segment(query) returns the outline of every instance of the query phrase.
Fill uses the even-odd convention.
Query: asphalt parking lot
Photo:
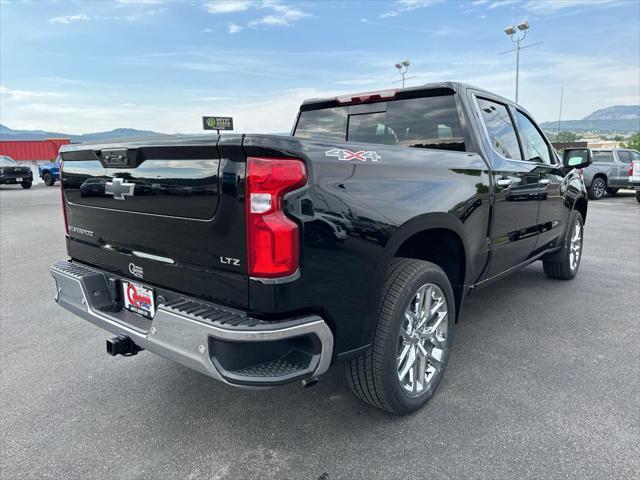
[[[341,367],[333,368],[314,388],[304,389],[297,384],[265,391],[236,390],[147,352],[132,358],[108,357],[104,344],[108,334],[55,306],[48,265],[65,256],[58,188],[0,187],[1,281],[0,290],[1,478],[230,479],[484,478],[488,479],[537,478],[640,478],[640,206],[631,193],[589,204],[583,259],[578,278],[569,282],[547,280],[539,262],[470,297],[457,330],[453,354],[438,393],[422,411],[400,419],[365,405],[351,395]]]

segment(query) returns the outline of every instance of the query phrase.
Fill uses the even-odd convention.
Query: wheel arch
[[[575,210],[581,213],[583,221],[583,223],[586,223],[588,204],[587,200],[582,195],[575,200],[574,205],[574,210]]]
[[[595,174],[594,174],[592,178],[591,183],[593,183],[593,179],[594,180],[599,177],[603,179],[605,182],[605,187],[608,183],[608,178],[606,174],[607,173],[599,172]]]
[[[468,258],[469,250],[462,224],[458,218],[451,214],[439,213],[432,213],[419,216],[403,224],[392,238],[387,246],[389,256],[409,258],[431,262],[441,267],[449,279],[453,290],[456,307],[456,318],[460,312],[465,290],[466,281],[469,277],[468,270],[470,263]]]

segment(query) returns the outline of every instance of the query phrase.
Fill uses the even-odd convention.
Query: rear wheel
[[[574,211],[571,218],[569,234],[560,256],[555,256],[553,260],[543,260],[543,268],[546,275],[550,278],[569,280],[575,277],[579,268],[581,258],[583,242],[583,221],[582,216],[579,212]]]
[[[447,364],[453,339],[455,316],[455,305],[452,288],[446,275],[440,267],[430,262],[408,259],[397,259],[392,263],[385,285],[374,338],[370,349],[347,365],[347,378],[354,393],[365,402],[395,414],[405,414],[419,409],[436,391]]]
[[[598,200],[604,197],[606,190],[606,183],[603,177],[597,177],[593,179],[588,191],[589,197],[593,200]]]
[[[636,190],[636,192],[635,196],[638,203],[640,203],[640,190]]]
[[[48,172],[43,175],[43,179],[44,183],[48,186],[53,186],[55,182],[53,176],[49,173]]]
[[[617,188],[607,188],[606,191],[606,193],[612,196],[618,195],[617,194],[619,189]]]
[[[32,181],[25,181],[21,182],[22,189],[27,189],[31,188],[32,184]]]

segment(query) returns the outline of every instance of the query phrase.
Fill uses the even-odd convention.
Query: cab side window
[[[615,163],[612,151],[598,150],[592,151],[593,162],[604,163]]]
[[[623,150],[618,150],[618,155],[620,162],[627,165],[631,163],[631,152]]]
[[[508,159],[516,159],[521,160],[522,158],[516,133],[511,117],[506,106],[495,102],[480,98],[477,98],[477,100],[493,149],[502,156]]]
[[[516,114],[516,119],[522,142],[525,156],[527,161],[538,162],[548,164],[552,164],[550,149],[544,138],[530,119],[518,110]]]

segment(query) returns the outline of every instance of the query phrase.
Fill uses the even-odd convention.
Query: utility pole
[[[560,102],[559,111],[559,115],[557,129],[557,134],[556,141],[558,141],[561,125],[562,112],[563,98],[563,92],[564,88],[562,85],[561,89]]]

